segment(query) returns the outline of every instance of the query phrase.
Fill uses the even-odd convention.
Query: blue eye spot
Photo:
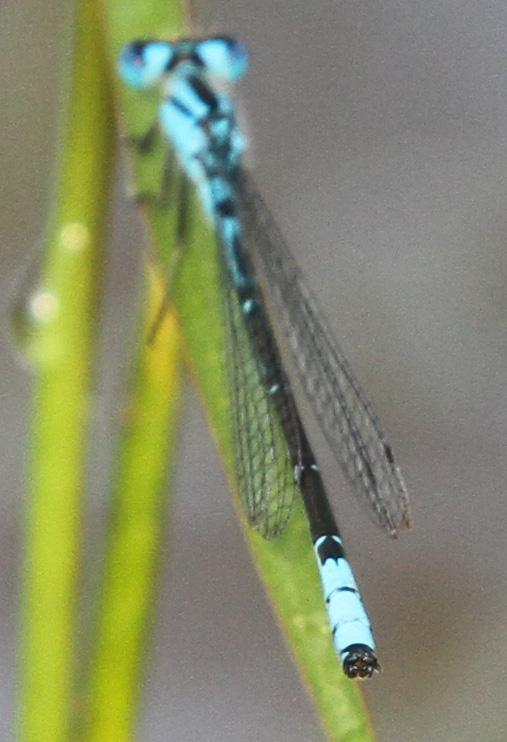
[[[196,44],[195,52],[201,61],[204,67],[209,74],[227,81],[234,81],[243,77],[247,70],[248,66],[248,52],[245,45],[229,37],[214,37],[216,38],[204,39]]]

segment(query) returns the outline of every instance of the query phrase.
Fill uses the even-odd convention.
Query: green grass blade
[[[235,501],[253,557],[285,636],[329,738],[341,742],[370,742],[373,738],[357,685],[344,677],[333,650],[310,538],[302,510],[298,510],[286,534],[278,541],[267,543],[247,528],[236,497]],[[232,482],[234,475],[232,442],[228,408],[226,366],[223,361],[224,339],[221,317],[215,241],[203,219],[194,196],[192,232],[175,292],[175,305],[182,328],[191,371],[205,404],[211,427]],[[106,0],[111,64],[115,65],[120,46],[134,38],[170,36],[181,32],[181,17],[172,15],[166,0],[152,0],[145,4],[115,0]],[[139,135],[146,131],[156,114],[157,96],[150,100],[124,87],[117,81],[118,99],[121,105],[122,119],[130,135]],[[168,252],[174,243],[173,214],[164,215],[155,209],[147,209],[148,217],[155,254],[162,263],[169,260]],[[134,165],[138,190],[158,193],[161,173],[162,148],[149,157],[136,158]]]
[[[62,134],[53,211],[44,245],[44,263],[38,284],[27,298],[25,318],[17,317],[18,341],[37,371],[33,403],[32,444],[28,470],[29,496],[27,517],[21,649],[20,739],[30,742],[63,742],[68,739],[74,664],[73,647],[85,447],[95,331],[95,316],[101,269],[101,253],[113,148],[110,96],[92,0],[83,0],[78,9],[66,114]]]
[[[160,328],[154,348],[146,347],[146,335],[162,300],[164,284],[153,277],[144,326],[139,336],[138,355],[128,396],[129,408],[126,412],[114,485],[114,503],[109,535],[109,543],[86,701],[86,716],[83,731],[78,738],[87,742],[124,741],[133,740],[141,675],[155,598],[157,567],[164,530],[169,450],[173,466],[176,446],[176,427],[180,412],[180,375],[179,330],[173,314],[167,314]]]
[[[174,314],[167,314],[157,333],[156,341],[150,348],[145,341],[162,302],[166,285],[165,278],[155,267],[150,274],[142,325],[138,334],[124,420],[112,482],[113,506],[95,629],[90,653],[91,659],[86,672],[84,695],[77,724],[77,738],[87,742],[126,741],[134,739],[143,666],[149,644],[149,634],[154,606],[159,558],[163,538],[167,495],[167,474],[174,464],[176,445],[176,429],[180,411],[181,375],[179,330]],[[174,234],[176,214],[174,208],[161,215],[166,233]],[[121,22],[136,28],[137,22],[131,18],[133,9],[122,3],[120,9]],[[174,2],[172,12],[165,8],[164,17],[171,17],[179,31],[182,27],[182,15]],[[148,170],[160,170],[160,162]],[[144,9],[153,13],[153,6]]]

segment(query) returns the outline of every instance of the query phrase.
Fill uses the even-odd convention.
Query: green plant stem
[[[95,330],[95,317],[100,274],[105,211],[107,207],[113,145],[110,93],[102,53],[94,2],[83,0],[78,5],[67,109],[63,128],[53,212],[44,246],[44,264],[38,285],[28,298],[26,324],[19,339],[37,371],[33,402],[32,443],[28,474],[29,494],[26,533],[22,630],[20,710],[19,715],[20,739],[30,742],[63,742],[68,740],[73,688],[75,612],[80,541],[81,502],[83,491],[83,474]]]
[[[84,731],[78,739],[88,742],[127,742],[133,739],[142,666],[147,646],[147,635],[155,601],[156,575],[164,527],[169,453],[173,464],[175,457],[176,424],[179,418],[181,375],[179,345],[179,330],[173,314],[167,314],[158,331],[154,347],[146,346],[146,336],[163,298],[164,282],[153,277],[143,332],[139,334],[138,356],[129,394],[129,408],[126,413],[116,475],[114,483],[115,506],[109,534],[109,544],[87,695]]]

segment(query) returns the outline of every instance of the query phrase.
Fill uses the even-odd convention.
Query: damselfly
[[[195,39],[135,41],[122,50],[119,67],[123,81],[137,89],[159,86],[161,94],[158,125],[174,150],[183,173],[196,185],[203,207],[215,229],[219,246],[225,324],[227,329],[231,404],[239,488],[250,522],[267,538],[276,536],[286,528],[297,491],[302,493],[322,582],[335,647],[347,677],[369,677],[379,668],[371,627],[347,559],[314,454],[301,421],[264,299],[267,291],[275,306],[300,380],[323,431],[354,491],[366,498],[381,525],[394,536],[398,527],[409,525],[408,496],[400,473],[374,412],[338,345],[334,342],[282,236],[242,162],[247,143],[236,121],[233,101],[219,86],[240,79],[246,71],[249,57],[243,44],[223,36]]]

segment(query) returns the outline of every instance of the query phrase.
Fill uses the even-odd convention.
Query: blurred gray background
[[[381,742],[506,740],[507,736],[507,576],[506,572],[507,304],[507,5],[499,0],[479,3],[468,0],[356,0],[303,2],[208,2],[204,27],[241,36],[252,49],[252,69],[240,90],[251,139],[256,177],[388,431],[412,495],[416,529],[393,544],[376,529],[339,481],[339,517],[376,631],[384,674],[363,686]],[[178,478],[160,590],[153,651],[146,678],[139,739],[145,742],[214,740],[305,741],[325,739],[266,604],[235,521],[220,464],[193,393],[189,392]],[[58,80],[68,61],[70,11],[65,1],[3,0],[0,11],[2,105],[0,111],[2,304],[5,310],[13,283],[43,233],[49,199],[59,101]],[[131,329],[127,320],[135,312],[143,233],[120,185],[111,224],[112,238],[102,341],[104,352],[96,384],[95,442],[88,524],[91,576],[105,526],[107,466]],[[0,739],[13,739],[12,727],[17,609],[23,514],[23,469],[30,377],[20,372],[4,331],[0,356],[1,466],[0,531]],[[322,451],[328,482],[337,475],[331,455]]]

